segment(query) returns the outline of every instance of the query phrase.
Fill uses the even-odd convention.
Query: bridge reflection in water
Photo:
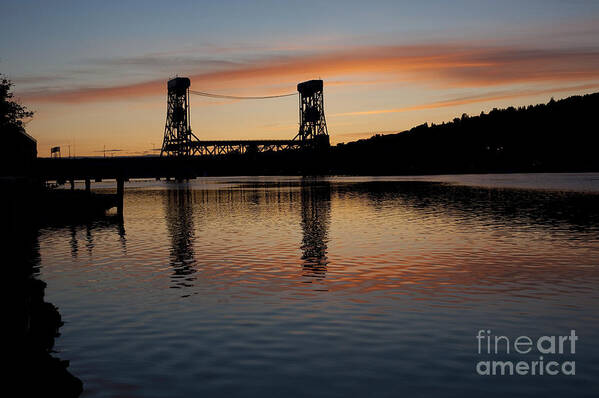
[[[173,283],[172,288],[176,288],[191,287],[196,278],[193,276],[196,272],[195,265],[196,261],[195,259],[194,244],[195,236],[193,210],[193,191],[186,186],[179,189],[173,189],[166,191],[165,202],[164,208],[165,212],[166,224],[171,241],[170,258],[173,273],[171,277]]]
[[[64,229],[69,231],[69,241],[71,256],[74,260],[79,257],[80,243],[82,239],[83,228],[85,228],[85,237],[84,237],[86,253],[90,259],[93,255],[93,251],[96,245],[94,236],[103,234],[112,230],[116,232],[119,238],[122,255],[127,255],[127,240],[123,217],[117,214],[108,214],[83,223],[71,223],[68,225],[53,225],[52,228],[58,230]]]
[[[198,252],[200,246],[197,242],[206,231],[200,232],[197,223],[203,217],[223,216],[218,206],[224,204],[244,207],[249,216],[256,207],[273,200],[282,205],[288,202],[290,214],[285,211],[284,216],[291,217],[294,213],[299,216],[302,238],[298,245],[301,250],[300,262],[303,270],[302,275],[308,278],[305,282],[310,283],[312,278],[321,279],[325,277],[328,263],[327,254],[328,232],[330,221],[331,188],[329,182],[323,181],[316,183],[314,178],[300,182],[299,187],[289,187],[286,197],[282,197],[281,188],[274,191],[268,191],[268,186],[258,184],[246,187],[239,187],[228,189],[208,190],[194,189],[187,183],[177,183],[176,188],[167,190],[164,195],[164,212],[167,230],[170,240],[170,265],[173,271],[171,277],[171,288],[181,288],[192,287],[197,277],[198,267],[203,262],[211,262],[209,258],[203,258]],[[223,246],[222,259],[224,264],[228,262],[227,246]],[[276,196],[271,199],[269,195]]]
[[[323,278],[326,273],[326,269],[328,261],[327,256],[327,246],[330,217],[331,187],[329,182],[324,182],[313,185],[313,181],[307,182],[303,179],[301,193],[301,224],[303,233],[303,237],[301,245],[304,271],[304,275],[317,278]]]

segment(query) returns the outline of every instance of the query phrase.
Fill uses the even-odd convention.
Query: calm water
[[[58,306],[65,322],[56,346],[60,357],[71,360],[71,371],[85,382],[84,397],[224,397],[473,396],[596,396],[599,386],[599,174],[562,174],[377,178],[242,178],[198,179],[188,183],[132,182],[126,188],[124,222],[111,218],[86,225],[40,231],[40,278],[48,283],[47,300]],[[508,336],[568,335],[573,328],[579,337],[575,354],[545,355],[545,360],[576,360],[576,376],[479,376],[475,366],[480,359],[539,360],[536,355],[478,355],[476,333],[481,329]]]

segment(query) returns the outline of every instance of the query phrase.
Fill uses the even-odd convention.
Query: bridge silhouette
[[[330,146],[329,138],[324,111],[323,80],[310,80],[298,84],[297,89],[299,96],[299,130],[296,136],[290,140],[214,140],[202,141],[192,132],[190,121],[190,94],[200,95],[205,97],[247,100],[258,100],[287,97],[297,95],[295,93],[267,96],[242,96],[222,95],[190,90],[191,82],[189,78],[183,77],[176,77],[167,82],[167,114],[161,156],[175,156],[179,157],[192,156],[219,155],[223,154],[308,149],[316,149]]]

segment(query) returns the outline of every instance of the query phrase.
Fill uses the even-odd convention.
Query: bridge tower
[[[323,85],[323,80],[310,80],[298,84],[297,87],[299,94],[299,123],[300,121],[299,131],[294,140],[298,139],[305,145],[321,148],[330,146],[329,137],[324,112]]]
[[[190,123],[189,89],[190,85],[190,79],[185,77],[177,77],[168,81],[167,86],[167,115],[163,142],[160,156],[188,156],[192,154],[192,140],[198,140],[196,136],[192,133]]]

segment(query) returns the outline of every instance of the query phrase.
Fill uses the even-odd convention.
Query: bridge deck
[[[192,145],[199,146],[227,145],[290,145],[295,144],[299,145],[301,141],[295,140],[266,140],[204,140],[192,142]]]
[[[300,149],[304,144],[298,140],[206,140],[204,141],[194,141],[189,144],[192,155],[216,155],[236,153],[277,151],[293,149]],[[166,145],[164,152],[178,151],[178,144]]]

